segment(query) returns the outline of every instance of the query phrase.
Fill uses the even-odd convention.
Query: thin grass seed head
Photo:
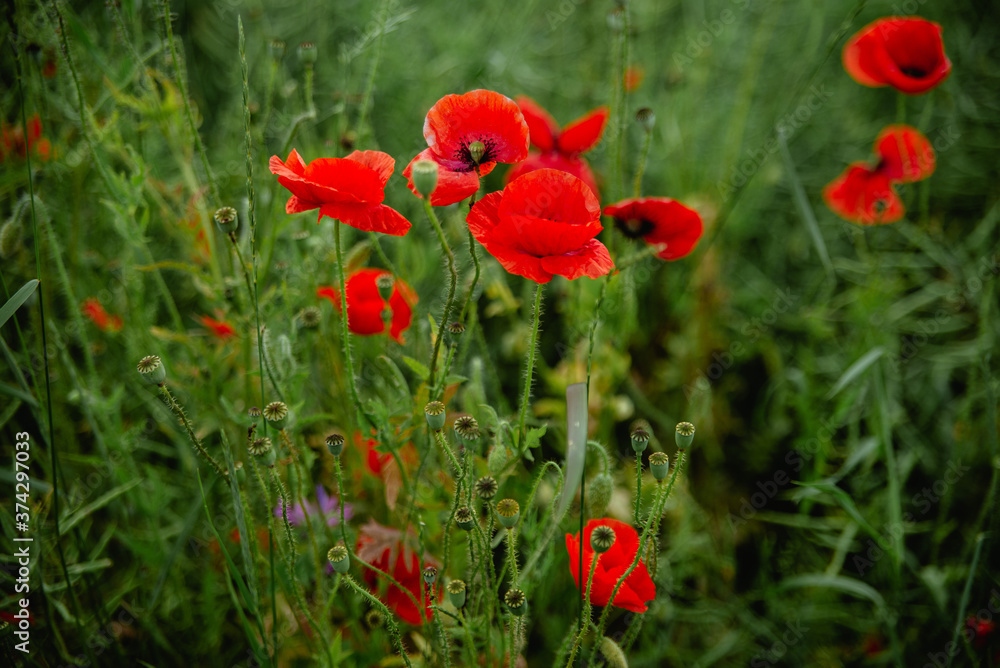
[[[149,384],[160,386],[164,385],[166,376],[165,368],[160,357],[156,355],[149,355],[142,358],[137,365],[137,369],[144,381]]]
[[[676,425],[675,434],[675,442],[679,450],[684,450],[692,444],[695,433],[695,426],[689,422],[681,422]]]

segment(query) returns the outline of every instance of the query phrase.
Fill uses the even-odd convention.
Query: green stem
[[[649,151],[651,147],[653,131],[646,131],[645,136],[641,150],[633,187],[633,196],[638,199],[641,195],[641,191],[642,181],[647,161]]]
[[[345,574],[343,578],[354,590],[367,600],[374,607],[378,608],[384,617],[386,625],[389,630],[390,636],[395,649],[403,660],[406,666],[412,668],[409,658],[403,645],[401,635],[394,619],[393,613],[377,598],[364,588],[359,585],[349,574]]]
[[[459,320],[465,323],[465,317],[473,298],[480,276],[480,264],[475,245],[475,239],[470,229],[468,231],[468,240],[469,252],[474,264],[474,276],[465,302],[463,306]]]
[[[185,429],[190,440],[198,453],[202,455],[215,469],[219,475],[225,479],[227,476],[224,470],[217,460],[209,454],[195,433],[192,426],[183,409],[173,396],[165,384],[159,385],[160,393],[164,402],[174,414]]]
[[[443,433],[443,430],[436,430],[434,433],[435,439],[443,450],[445,451],[455,470],[455,477],[457,481],[460,481],[464,474],[462,466],[457,457],[448,443]]]
[[[634,521],[636,525],[640,524],[641,489],[642,483],[642,456],[640,452],[636,452],[636,490],[634,514]]]
[[[593,580],[597,565],[601,556],[601,553],[595,553],[589,572],[585,592],[584,622],[577,633],[565,666],[568,668],[572,667],[576,654],[579,649],[585,633],[589,626],[586,622],[589,618],[591,613],[591,592]]]
[[[450,281],[448,295],[444,310],[441,317],[431,359],[429,382],[431,389],[435,388],[435,380],[436,366],[439,352],[452,307],[458,276],[454,255],[446,239],[439,221],[427,197],[423,201],[426,214],[436,232],[442,251],[446,256]]]
[[[339,457],[334,461],[336,477],[338,486],[338,504],[340,512],[340,526],[342,539],[345,547],[350,550],[347,534],[345,515],[345,493],[343,484],[341,467]]]
[[[374,428],[374,422],[362,407],[356,386],[351,349],[351,338],[348,322],[348,314],[346,292],[346,282],[344,272],[344,260],[341,245],[340,231],[341,223],[340,219],[334,219],[334,237],[337,262],[341,305],[342,345],[348,379],[349,389],[355,408],[360,415],[365,417]]]
[[[526,422],[533,377],[541,311],[541,301],[544,284],[538,283],[536,287],[532,320],[532,330],[527,353],[527,357],[524,388],[521,405],[519,425],[519,445],[522,452],[527,447]]]
[[[511,574],[511,587],[516,588],[519,583],[519,577],[517,561],[516,543],[517,539],[516,528],[507,529],[507,559],[508,569]]]
[[[288,517],[287,513],[288,511],[289,501],[286,488],[272,466],[269,470],[272,482],[278,488],[282,512],[282,516],[288,544],[287,550],[290,555],[290,562],[289,566],[290,572],[296,556],[296,547],[294,537]]]
[[[391,0],[383,0],[380,7],[378,36],[376,42],[373,60],[368,80],[362,100],[358,124],[358,136],[360,138],[365,130],[365,122],[367,118],[367,114],[373,94],[376,76],[380,61],[384,34],[389,12]]]

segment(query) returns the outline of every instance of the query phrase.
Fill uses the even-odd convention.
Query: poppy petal
[[[426,149],[413,158],[401,174],[408,180],[407,186],[417,197],[422,197],[416,189],[412,180],[412,165],[419,160],[430,160],[438,164],[438,182],[430,198],[431,206],[445,206],[456,203],[470,197],[478,191],[480,183],[479,177],[474,170],[460,172],[449,169],[431,149]],[[491,162],[479,165],[479,174],[484,176],[490,173],[496,164]]]
[[[603,228],[599,220],[579,224],[558,222],[526,215],[501,216],[499,224],[493,229],[489,238],[494,242],[529,253],[537,257],[560,255],[574,251],[596,236]]]
[[[595,196],[599,198],[600,194],[595,177],[587,161],[581,156],[568,157],[556,152],[546,153],[530,152],[527,159],[513,166],[505,176],[505,185],[522,176],[540,169],[556,169],[572,175],[583,181],[593,192]]]
[[[394,171],[395,160],[386,153],[380,151],[355,151],[345,157],[347,160],[351,160],[372,169],[377,175],[383,189]]]
[[[581,180],[563,171],[550,169],[541,169],[529,173],[511,182],[503,191],[504,195],[500,210],[500,215],[522,214],[542,217],[559,222],[582,223],[600,219],[600,204],[592,190]]]
[[[526,96],[520,96],[516,98],[516,102],[522,113],[529,129],[530,143],[544,153],[556,150],[556,138],[559,133],[559,126],[552,116],[532,99]]]
[[[697,212],[675,200],[663,197],[650,197],[648,198],[630,198],[605,207],[604,214],[623,222],[628,222],[637,220],[642,222],[642,228],[649,227],[648,231],[640,232],[644,240],[651,244],[666,244],[666,248],[657,254],[663,260],[675,260],[686,256],[691,253],[703,234],[704,228],[702,218]]]
[[[486,145],[488,154],[486,159],[506,163],[516,163],[526,158],[529,144],[529,130],[521,111],[513,100],[496,92],[480,89],[461,95],[447,95],[439,100],[429,111],[425,120],[423,133],[428,145],[439,157],[444,164],[461,159],[469,143],[479,140]]]
[[[607,248],[599,240],[591,239],[579,249],[565,254],[550,256],[541,258],[541,267],[544,271],[563,276],[571,280],[584,276],[591,278],[598,278],[607,274],[613,269],[614,265]]]
[[[823,199],[832,211],[846,220],[865,225],[892,223],[902,218],[905,212],[902,202],[892,187],[890,180],[883,174],[871,169],[868,165],[862,162],[853,163],[836,179],[827,185],[823,191]]]
[[[548,283],[553,277],[552,273],[543,268],[543,259],[498,244],[483,243],[484,248],[493,255],[504,269],[513,274],[527,278],[538,283]]]
[[[905,125],[891,125],[881,131],[875,143],[875,150],[881,159],[878,169],[892,181],[903,183],[918,181],[930,176],[935,168],[935,153],[930,141],[915,128]]]
[[[940,84],[950,74],[951,64],[944,52],[941,25],[918,17],[887,17],[869,24],[850,39],[845,46],[842,56],[844,66],[850,76],[863,85],[875,87],[889,85],[905,93],[913,95],[925,93]]]
[[[371,231],[396,236],[404,236],[411,227],[411,223],[395,210],[383,204],[358,204],[331,202],[321,205],[320,210],[320,217],[325,216],[338,219],[345,223],[362,231]]]
[[[482,243],[500,221],[499,207],[503,197],[503,191],[497,191],[486,195],[474,204],[466,219],[470,230],[475,238]]]
[[[609,111],[607,107],[601,106],[589,112],[585,115],[567,125],[558,136],[558,149],[560,153],[570,156],[591,150],[600,140],[606,127],[609,116]]]
[[[314,191],[335,193],[335,201],[375,203],[381,203],[384,198],[383,184],[380,180],[380,174],[363,163],[354,160],[342,158],[322,158],[311,161],[306,167],[301,179],[309,182]]]

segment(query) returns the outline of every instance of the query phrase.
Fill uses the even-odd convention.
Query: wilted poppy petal
[[[556,169],[570,174],[582,180],[593,192],[598,199],[600,195],[595,177],[588,163],[582,156],[568,157],[556,152],[544,153],[530,152],[526,160],[513,166],[505,176],[505,184],[509,183],[521,176],[540,169]]]
[[[542,269],[553,274],[561,275],[571,280],[584,276],[591,278],[598,278],[610,272],[615,267],[606,248],[599,240],[591,239],[579,249],[566,254],[556,255],[541,258],[541,265]]]
[[[607,107],[601,106],[589,112],[585,115],[567,125],[559,135],[557,140],[559,153],[570,156],[591,150],[600,141],[608,120],[609,112]]]
[[[929,140],[915,128],[907,125],[891,125],[881,131],[875,143],[875,150],[881,159],[878,170],[892,181],[903,183],[918,181],[930,176],[935,168],[935,153]]]
[[[480,89],[461,95],[445,95],[429,111],[425,120],[423,133],[428,145],[440,158],[439,162],[453,170],[462,168],[471,169],[474,165],[469,156],[468,145],[479,140],[485,145],[486,152],[482,158],[483,162],[495,161],[506,163],[519,162],[526,157],[529,144],[529,130],[521,111],[514,101],[496,92]]]
[[[883,174],[873,170],[863,162],[853,163],[836,179],[827,185],[822,192],[824,200],[832,211],[848,221],[866,225],[891,223],[901,219],[905,212],[902,202],[892,187],[890,180]]]
[[[556,138],[559,132],[559,126],[552,116],[532,99],[526,96],[520,96],[516,98],[516,102],[520,109],[529,128],[530,143],[543,152],[555,151],[556,146]]]

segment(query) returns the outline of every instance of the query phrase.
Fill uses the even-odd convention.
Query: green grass
[[[339,489],[324,437],[335,429],[348,436],[342,461],[352,540],[367,519],[413,531],[413,546],[441,561],[451,507],[450,465],[424,427],[423,406],[433,397],[420,369],[430,361],[447,290],[438,237],[399,172],[424,147],[423,116],[439,97],[479,88],[532,96],[563,124],[604,103],[620,122],[587,157],[601,178],[603,204],[630,195],[646,136],[632,115],[643,106],[656,111],[642,193],[675,198],[701,211],[707,232],[693,255],[673,263],[645,259],[608,282],[591,357],[590,437],[607,447],[616,488],[608,514],[630,520],[636,477],[628,427],[637,417],[650,421],[653,448],[673,454],[673,425],[687,419],[699,430],[685,471],[668,502],[648,565],[659,593],[643,617],[613,609],[606,635],[624,647],[630,666],[922,666],[939,660],[957,636],[952,666],[992,666],[1000,635],[979,649],[961,639],[966,617],[999,604],[1000,449],[997,442],[997,365],[1000,192],[1000,15],[990,3],[920,5],[921,16],[941,23],[953,75],[928,95],[900,99],[892,89],[860,87],[839,64],[844,39],[874,19],[900,11],[887,2],[630,2],[625,41],[607,3],[207,2],[198,3],[38,4],[17,0],[5,11],[0,94],[5,129],[39,114],[52,159],[6,157],[0,165],[0,226],[6,226],[0,304],[34,278],[42,283],[1,327],[0,418],[3,611],[16,611],[14,436],[30,433],[32,566],[30,665],[244,665],[276,646],[281,665],[400,665],[391,630],[346,583],[314,572],[341,529],[323,527],[297,536],[297,561],[284,563],[285,526],[271,511],[278,493],[262,470],[270,508],[246,453],[247,409],[283,397],[295,416],[289,434],[301,461],[277,467],[291,496]],[[406,471],[395,509],[350,437],[364,422],[353,404],[338,312],[315,289],[339,282],[333,220],[283,213],[287,194],[266,167],[292,147],[309,160],[378,148],[397,160],[385,201],[414,223],[407,236],[377,238],[340,226],[346,268],[392,266],[420,297],[404,346],[383,337],[351,337],[360,406]],[[551,665],[575,619],[577,595],[562,545],[581,520],[576,502],[544,546],[557,477],[547,472],[529,509],[524,502],[544,461],[565,462],[567,385],[587,380],[590,333],[602,281],[556,279],[545,287],[527,430],[547,426],[532,460],[511,462],[500,494],[521,500],[520,565],[544,547],[525,589],[529,604],[523,650],[529,666]],[[535,289],[479,249],[481,292],[469,307],[477,323],[458,339],[447,408],[517,432]],[[921,129],[937,148],[934,176],[902,190],[908,216],[893,225],[863,228],[837,219],[819,193],[850,162],[867,158],[879,129],[901,119]],[[203,444],[221,464],[242,462],[246,477],[233,489],[196,454],[184,429],[135,368],[150,353],[163,358],[170,387]],[[454,307],[464,303],[473,271],[461,205],[436,210],[460,272]],[[442,665],[439,630],[395,620],[414,665]],[[221,205],[239,210],[239,244],[256,290],[251,293],[230,241],[211,221]],[[80,313],[91,296],[125,321],[121,332],[103,332]],[[623,54],[646,75],[634,93],[613,92]],[[457,578],[470,564],[466,533],[452,530],[451,559]],[[308,39],[319,51],[309,92],[296,47]],[[203,314],[231,322],[238,336],[219,342],[200,323]],[[619,259],[639,250],[608,226],[602,237]],[[461,635],[447,618],[454,666],[468,663]],[[244,105],[238,20],[244,29],[248,103]],[[483,654],[489,617],[469,616]],[[648,474],[642,485],[644,510],[652,507],[656,486]],[[300,325],[306,307],[322,309],[318,328]],[[502,187],[502,166],[484,180],[486,193]],[[493,619],[492,650],[499,657],[503,628]],[[486,474],[486,457],[475,458],[475,477]],[[583,661],[592,656],[592,633],[583,641]],[[591,453],[585,478],[602,470]],[[275,60],[273,39],[288,45]]]

